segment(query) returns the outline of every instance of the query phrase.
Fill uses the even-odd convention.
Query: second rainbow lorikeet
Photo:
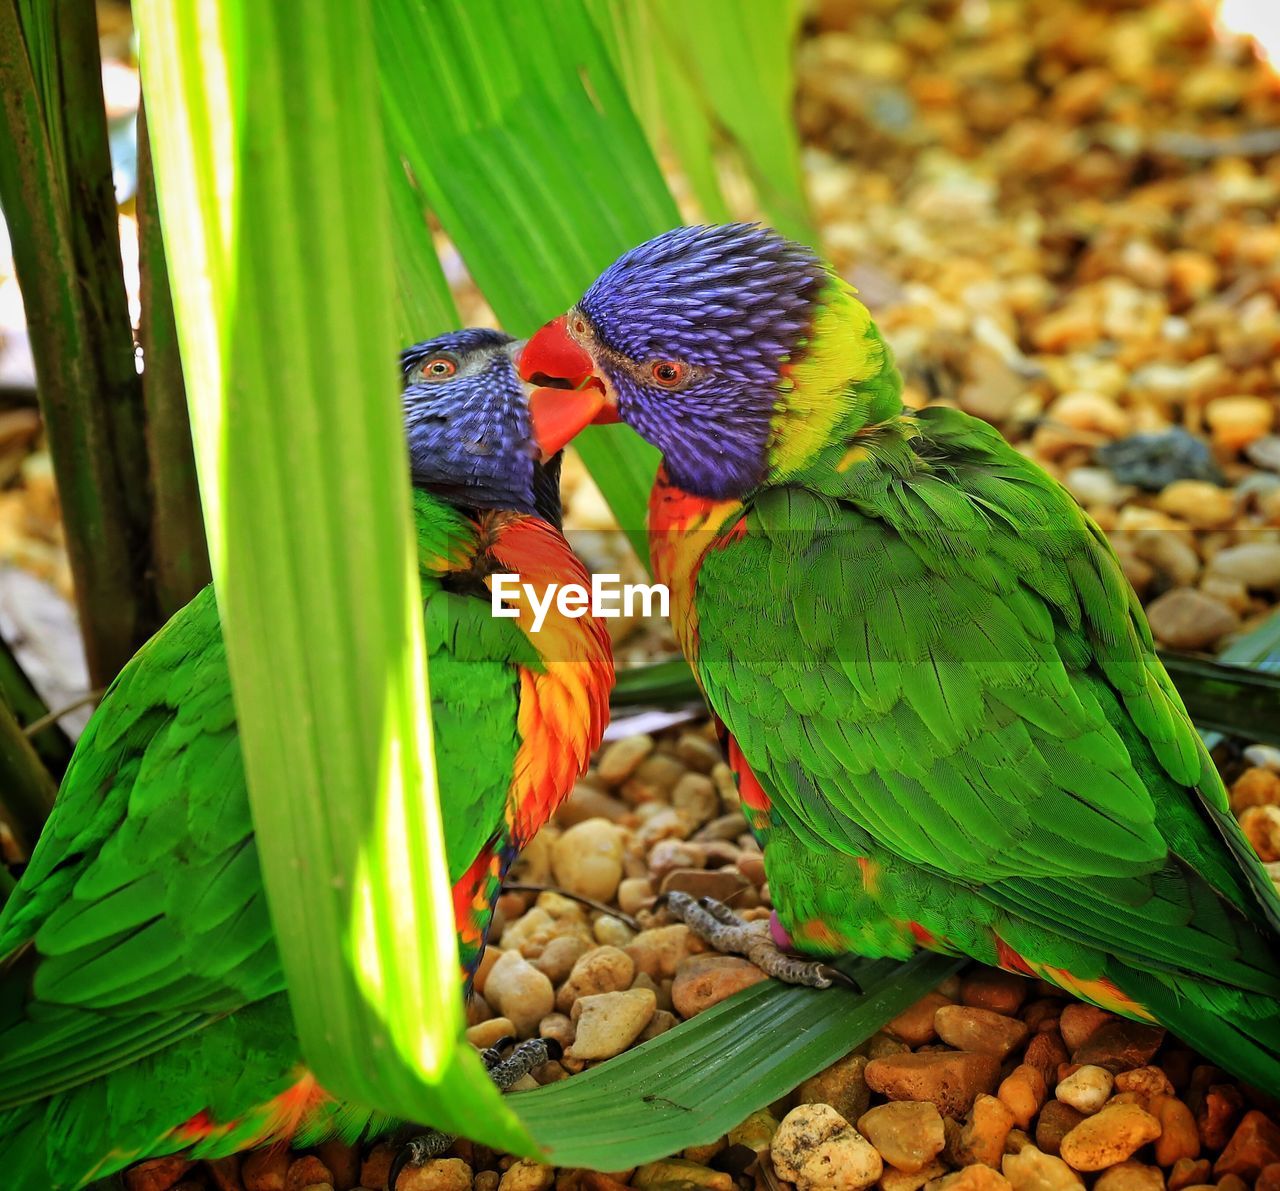
[[[676,632],[723,734],[752,826],[762,843],[778,942],[812,955],[900,956],[926,946],[1043,979],[1116,1013],[1165,1025],[1237,1077],[1280,1094],[1280,897],[1231,814],[1222,782],[1155,652],[1145,615],[1105,537],[1060,485],[978,419],[949,408],[904,409],[892,356],[856,293],[808,249],[756,225],[679,228],[626,253],[597,279],[574,309],[539,332],[522,354],[522,374],[602,390],[616,413],[663,452],[648,516],[654,573],[669,585]],[[684,901],[676,909],[710,936],[757,955],[765,942],[723,909]]]
[[[145,645],[111,686],[75,750],[54,809],[28,867],[0,914],[0,1160],[6,1187],[74,1188],[149,1156],[216,1157],[286,1139],[304,1145],[335,1136],[351,1139],[395,1124],[330,1098],[309,1073],[299,1050],[261,881],[223,640],[212,588],[207,588]],[[436,765],[463,980],[469,988],[504,874],[511,861],[566,796],[604,734],[613,670],[610,641],[601,621],[550,616],[539,634],[530,633],[528,609],[517,619],[493,617],[486,582],[493,572],[515,572],[532,585],[589,581],[559,530],[558,450],[590,413],[532,407],[512,363],[519,345],[499,332],[469,329],[432,339],[405,352],[403,401],[412,469],[421,586],[428,641]]]

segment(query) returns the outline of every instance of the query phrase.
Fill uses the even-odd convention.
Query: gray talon
[[[707,897],[696,899],[679,890],[664,895],[668,912],[686,924],[694,934],[719,952],[741,954],[772,977],[789,984],[797,984],[823,989],[838,983],[862,991],[856,982],[830,965],[787,954],[780,950],[773,940],[766,923],[744,921],[725,904]]]
[[[400,1174],[407,1165],[419,1166],[431,1159],[439,1156],[448,1150],[455,1140],[453,1136],[435,1130],[431,1130],[406,1141],[397,1152],[392,1162],[388,1173],[387,1184],[389,1191],[395,1191]]]

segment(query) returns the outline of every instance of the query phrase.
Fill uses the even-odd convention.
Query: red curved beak
[[[528,398],[535,438],[545,457],[555,454],[589,424],[616,422],[618,418],[614,406],[608,401],[603,384],[594,374],[594,362],[590,354],[568,335],[566,316],[561,316],[542,326],[522,349],[516,362],[521,379],[536,386],[545,381],[559,381],[561,386],[549,385],[535,388]]]

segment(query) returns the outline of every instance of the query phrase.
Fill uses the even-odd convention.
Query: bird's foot
[[[481,1058],[491,1079],[500,1091],[506,1091],[521,1078],[551,1060],[561,1058],[563,1048],[554,1039],[536,1038],[516,1044],[515,1038],[504,1038],[481,1052]],[[409,1139],[398,1150],[389,1170],[387,1184],[389,1191],[395,1191],[400,1174],[406,1166],[418,1166],[447,1152],[457,1138],[437,1130],[428,1130]],[[504,1058],[503,1051],[513,1044],[515,1048]]]
[[[685,892],[675,891],[658,898],[655,909],[665,905],[669,913],[688,926],[695,935],[719,952],[744,956],[768,975],[782,982],[824,989],[841,983],[861,993],[861,988],[856,982],[833,966],[819,961],[806,960],[782,950],[772,937],[768,923],[763,921],[746,922],[723,903],[711,898],[695,898]]]

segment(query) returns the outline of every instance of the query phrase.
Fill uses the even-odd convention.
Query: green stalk
[[[92,6],[76,0],[0,0],[0,114],[6,145],[0,156],[0,200],[8,220],[35,362],[40,401],[58,481],[81,626],[94,684],[108,682],[159,623],[147,573],[150,527],[142,405],[123,281],[102,95],[95,17]]]
[[[38,731],[30,732],[31,725],[48,718],[50,710],[26,674],[8,642],[0,637],[0,700],[8,705],[17,721],[28,737],[49,774],[56,782],[60,780],[71,757],[72,743],[57,720],[49,719]]]
[[[157,184],[208,533],[264,880],[303,1051],[323,1086],[341,1097],[527,1153],[534,1146],[481,1070],[475,1051],[459,1045],[463,1020],[449,890],[432,760],[425,651],[396,378],[395,268],[369,6],[330,2],[299,11],[259,0],[209,0],[201,5],[140,0],[135,4]]]
[[[144,364],[142,379],[153,504],[152,539],[156,594],[162,616],[172,616],[210,581],[210,568],[199,495],[183,377],[167,267],[158,215],[144,107],[137,116],[138,184],[136,202],[139,242],[141,300],[140,340]]]
[[[0,818],[8,824],[24,854],[30,856],[56,796],[56,785],[6,703],[0,700]]]

